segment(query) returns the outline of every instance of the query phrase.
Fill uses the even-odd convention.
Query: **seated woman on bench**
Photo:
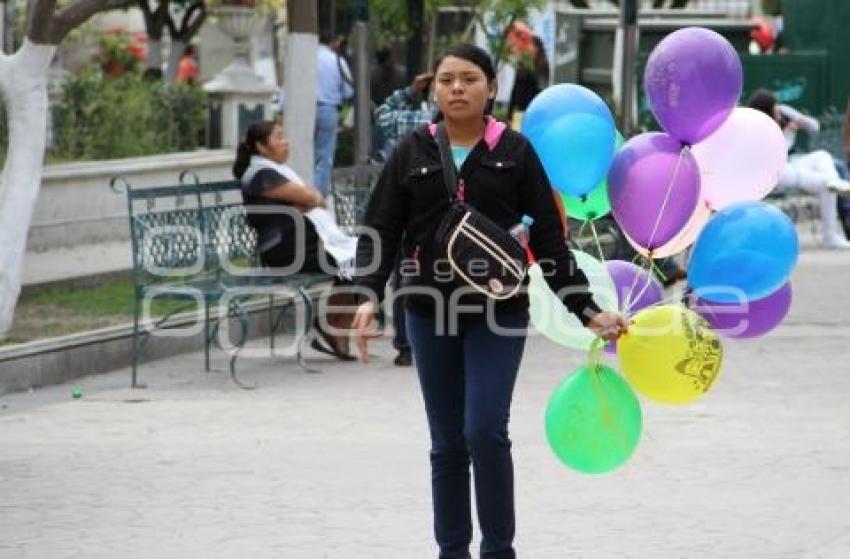
[[[779,104],[776,97],[766,90],[760,89],[753,93],[748,102],[749,107],[763,112],[775,120],[785,134],[789,152],[788,159],[780,177],[777,189],[797,188],[819,196],[822,226],[822,245],[827,248],[842,249],[850,249],[850,244],[839,226],[837,195],[850,196],[850,183],[841,179],[831,155],[822,149],[805,154],[792,153],[796,137],[797,130],[801,128],[811,133],[817,133],[821,127],[816,119],[801,114],[788,105]]]
[[[258,211],[248,211],[248,220],[257,232],[258,249],[263,266],[285,268],[303,261],[292,273],[325,273],[338,275],[335,286],[350,279],[356,248],[356,238],[345,235],[336,225],[334,218],[323,206],[323,198],[316,188],[307,184],[285,163],[288,159],[290,146],[280,125],[269,121],[260,121],[251,125],[246,132],[243,142],[238,146],[236,159],[232,172],[241,184],[244,205],[278,207],[281,211],[266,213]],[[322,328],[323,321],[317,318],[317,330],[329,348],[314,340],[312,348],[345,360],[350,360],[348,331],[352,316],[351,311],[328,313],[325,323],[331,328]],[[326,305],[333,307],[345,306],[353,308],[353,296],[332,291]],[[304,231],[303,235],[295,234],[299,228]]]

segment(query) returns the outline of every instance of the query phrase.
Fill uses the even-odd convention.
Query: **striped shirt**
[[[407,135],[420,125],[429,123],[435,112],[430,108],[426,110],[416,108],[414,104],[414,94],[409,86],[395,91],[379,106],[375,109],[374,114],[376,124],[381,131],[385,139],[396,141]]]

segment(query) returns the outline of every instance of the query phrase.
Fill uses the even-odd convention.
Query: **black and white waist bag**
[[[462,287],[468,286],[489,298],[496,300],[505,300],[515,296],[519,291],[525,278],[528,262],[525,249],[509,232],[479,211],[465,202],[464,184],[458,182],[444,124],[439,123],[436,137],[439,148],[445,184],[450,200],[450,207],[435,230],[433,241],[434,257],[447,259],[455,275],[455,283]]]

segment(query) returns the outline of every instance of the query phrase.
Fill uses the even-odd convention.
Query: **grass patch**
[[[12,327],[6,339],[0,342],[4,346],[43,338],[54,337],[128,323],[133,320],[133,283],[127,279],[118,279],[92,287],[54,287],[23,294],[18,303]],[[195,305],[189,306],[186,302],[156,298],[151,305],[151,311],[154,316],[162,316],[180,309],[187,311],[195,310]]]
[[[94,288],[51,288],[38,291],[21,299],[20,304],[32,306],[54,305],[63,307],[82,315],[97,316],[124,316],[132,318],[133,308],[133,283],[129,280],[116,280]],[[175,301],[169,301],[161,298],[154,301],[152,305],[152,312],[156,315],[162,315],[180,308],[185,304]]]

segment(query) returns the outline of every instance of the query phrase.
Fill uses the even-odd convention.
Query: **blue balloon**
[[[594,115],[609,121],[612,128],[614,127],[613,117],[608,107],[602,99],[592,91],[584,87],[574,84],[556,84],[545,89],[532,100],[523,116],[522,132],[528,138],[533,141],[540,138],[547,128],[559,118],[567,115],[584,113]]]
[[[762,202],[741,202],[727,207],[711,217],[695,242],[688,270],[688,282],[698,295],[719,303],[739,303],[743,300],[750,301],[764,298],[779,289],[788,279],[798,259],[799,245],[797,233],[793,223],[780,209]]]
[[[550,124],[542,135],[531,140],[553,187],[562,193],[573,196],[582,196],[590,192],[603,180],[614,157],[616,132],[613,122],[591,114],[579,113],[561,117]]]

